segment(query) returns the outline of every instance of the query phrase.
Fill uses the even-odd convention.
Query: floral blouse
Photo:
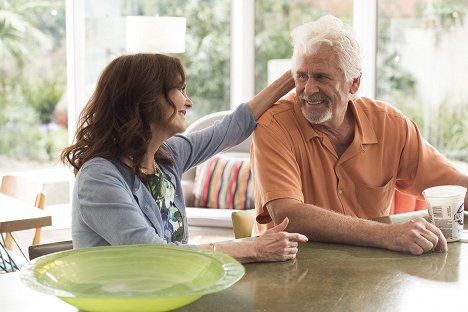
[[[164,232],[161,236],[163,236],[166,243],[177,242],[182,241],[184,233],[184,228],[182,215],[174,203],[175,192],[175,188],[163,171],[159,171],[159,173],[154,175],[150,175],[144,183],[155,200],[160,210],[162,216]]]

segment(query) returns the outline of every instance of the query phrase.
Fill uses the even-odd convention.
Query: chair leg
[[[6,241],[3,236],[3,235],[0,234],[0,271],[1,273],[12,272],[19,270],[19,268],[12,257],[11,256],[9,252],[10,251],[5,248],[6,246]],[[12,235],[10,240],[14,241],[14,239]],[[24,257],[24,252],[23,255]]]
[[[35,233],[33,238],[33,242],[32,245],[36,245],[40,244],[41,237],[42,233],[42,228],[36,228]]]
[[[5,248],[10,251],[13,250],[13,238],[11,234],[11,233],[7,232],[9,233],[6,233],[5,242]]]
[[[46,197],[45,193],[42,192],[37,195],[35,206],[38,208],[43,209],[45,208],[46,201]],[[36,245],[40,244],[41,237],[42,233],[42,228],[36,228],[34,236],[32,245]]]

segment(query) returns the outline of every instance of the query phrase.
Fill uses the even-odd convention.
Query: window
[[[353,5],[353,0],[337,1],[307,0],[297,1],[292,0],[286,1],[264,0],[255,0],[255,92],[259,92],[266,86],[267,82],[275,78],[290,66],[288,60],[292,55],[292,47],[291,43],[290,32],[297,26],[307,22],[313,21],[323,15],[330,14],[337,16],[347,24],[352,25]]]
[[[0,10],[0,169],[2,173],[50,166],[56,163],[57,155],[62,148],[67,145],[67,106],[65,94],[66,82],[65,19],[65,1],[49,0],[33,2],[26,0],[3,0]]]
[[[378,21],[377,80],[377,98],[385,100],[399,108],[417,123],[424,137],[443,154],[452,159],[468,161],[468,89],[465,84],[468,79],[468,43],[466,39],[468,35],[467,15],[468,11],[468,2],[461,0],[423,0],[405,1],[383,0],[379,2]]]
[[[127,16],[177,16],[186,18],[186,25],[185,52],[173,55],[181,59],[186,69],[187,77],[187,93],[194,103],[193,109],[189,112],[188,123],[211,112],[229,109],[230,103],[229,97],[230,83],[230,15],[231,5],[230,1],[198,0],[182,0],[178,1],[168,0],[151,1],[139,0],[102,0],[98,1],[86,0],[84,8],[85,38],[85,53],[86,57],[84,78],[87,91],[87,99],[93,90],[99,74],[109,61],[125,52],[125,25]]]
[[[325,14],[334,14],[349,24],[371,20],[367,17],[371,14],[378,21],[377,25],[354,25],[361,33],[370,34],[370,26],[377,30],[377,50],[369,50],[365,58],[376,55],[376,65],[372,61],[370,71],[375,71],[375,97],[393,104],[416,121],[428,141],[450,158],[468,161],[468,90],[464,85],[468,75],[468,52],[466,15],[468,11],[468,2],[461,0],[381,0],[377,10],[373,9],[377,0],[245,0],[227,1],[205,0],[103,0],[67,1],[68,28],[75,29],[68,36],[65,50],[65,0],[53,0],[32,2],[25,0],[2,0],[0,19],[15,17],[16,23],[6,22],[0,24],[0,168],[1,172],[55,165],[61,150],[67,143],[67,111],[65,63],[73,64],[74,71],[69,72],[68,92],[75,96],[68,102],[71,112],[71,125],[93,90],[99,74],[108,62],[125,51],[125,17],[130,16],[183,16],[187,20],[186,51],[175,55],[181,58],[187,70],[188,93],[194,103],[189,122],[210,112],[229,109],[236,92],[230,93],[233,86],[232,73],[250,67],[240,82],[249,84],[244,100],[261,90],[267,83],[269,74],[275,71],[275,64],[281,67],[281,60],[290,58],[292,53],[289,33],[296,26]],[[249,33],[248,46],[233,46],[233,32],[244,27]],[[254,60],[231,65],[234,56],[238,56],[243,49],[251,49]],[[242,2],[244,11],[235,15],[233,7]],[[239,23],[239,17],[252,20],[252,23]],[[69,130],[68,135],[73,135],[74,128]],[[367,9],[371,13],[360,14]]]

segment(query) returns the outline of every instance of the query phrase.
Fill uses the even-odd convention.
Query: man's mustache
[[[300,97],[301,100],[309,102],[313,102],[328,101],[329,99],[327,96],[320,92],[319,92],[312,95],[308,96],[304,94],[301,94]]]

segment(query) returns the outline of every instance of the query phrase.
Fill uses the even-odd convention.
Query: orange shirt
[[[390,105],[366,98],[361,98],[349,104],[354,115],[355,123],[354,140],[341,157],[338,157],[328,137],[319,131],[315,130],[304,117],[296,100],[296,96],[293,92],[282,99],[261,117],[254,133],[251,154],[251,163],[255,186],[257,217],[258,223],[269,223],[271,219],[265,205],[270,201],[282,198],[290,198],[348,215],[364,218],[372,218],[389,214],[390,204],[395,188],[407,193],[421,197],[421,193],[425,188],[436,185],[457,183],[460,173],[451,165],[447,159],[422,138],[415,124]]]

